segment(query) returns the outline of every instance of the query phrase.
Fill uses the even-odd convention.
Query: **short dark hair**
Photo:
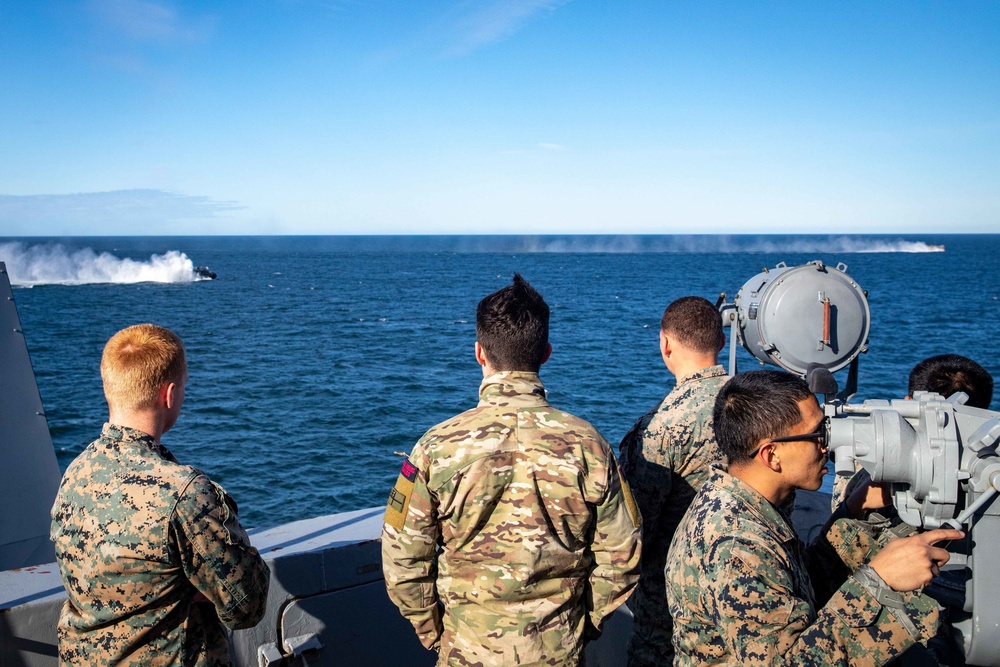
[[[676,336],[682,344],[703,353],[717,354],[723,345],[724,339],[722,320],[719,310],[708,300],[697,296],[686,296],[673,301],[665,310],[661,320],[661,331]]]
[[[798,376],[786,372],[774,370],[757,370],[736,375],[725,384],[715,400],[713,414],[715,435],[719,446],[732,465],[751,461],[752,454],[762,440],[783,436],[802,419],[798,402],[813,396],[806,382]]]
[[[519,274],[515,272],[512,284],[489,295],[479,302],[476,313],[476,331],[478,341],[482,347],[491,366],[498,371],[523,371],[538,372],[547,352],[550,309],[541,295]]]
[[[963,356],[955,354],[945,354],[928,358],[918,363],[912,370],[909,376],[908,393],[911,397],[917,391],[928,391],[937,393],[946,398],[959,391],[966,393],[970,397],[965,405],[985,409],[989,409],[993,393],[993,380],[990,374],[976,362]]]

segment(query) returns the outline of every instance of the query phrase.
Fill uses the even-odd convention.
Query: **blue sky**
[[[613,2],[593,0],[421,1],[252,0],[205,2],[162,0],[0,2],[0,235],[506,233],[998,232],[1000,223],[1000,2]]]

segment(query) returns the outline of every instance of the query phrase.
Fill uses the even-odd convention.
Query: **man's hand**
[[[924,587],[939,574],[939,567],[948,562],[950,555],[947,550],[932,545],[943,540],[952,540],[964,537],[964,532],[952,529],[936,529],[918,535],[892,540],[868,564],[892,589],[899,592],[912,591]]]
[[[863,518],[866,511],[881,509],[891,504],[890,491],[890,485],[877,483],[870,480],[854,490],[847,501],[847,509],[854,518]]]

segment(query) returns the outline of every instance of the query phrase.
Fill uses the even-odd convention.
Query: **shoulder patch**
[[[417,472],[417,468],[410,462],[408,458],[404,458],[400,474],[404,477],[409,481],[412,482],[415,480]]]
[[[402,529],[404,525],[412,492],[418,470],[406,457],[404,460],[397,480],[389,495],[384,519],[384,523],[398,530]]]
[[[622,491],[627,509],[632,520],[634,526],[638,527],[642,525],[642,517],[635,500],[627,480],[619,468],[618,473]]]

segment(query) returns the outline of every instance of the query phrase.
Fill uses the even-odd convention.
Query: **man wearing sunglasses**
[[[714,663],[765,665],[792,663],[882,665],[916,642],[924,642],[933,635],[939,618],[935,601],[919,594],[949,558],[948,551],[934,546],[938,541],[962,538],[962,531],[941,529],[879,545],[874,527],[854,518],[886,504],[880,488],[860,488],[835,512],[819,538],[808,547],[799,542],[786,515],[779,509],[795,489],[818,490],[828,466],[823,412],[802,378],[780,371],[764,370],[737,375],[722,388],[713,411],[717,442],[729,461],[728,472],[717,467],[694,501],[676,533],[667,560],[667,597],[674,624],[675,665]]]

